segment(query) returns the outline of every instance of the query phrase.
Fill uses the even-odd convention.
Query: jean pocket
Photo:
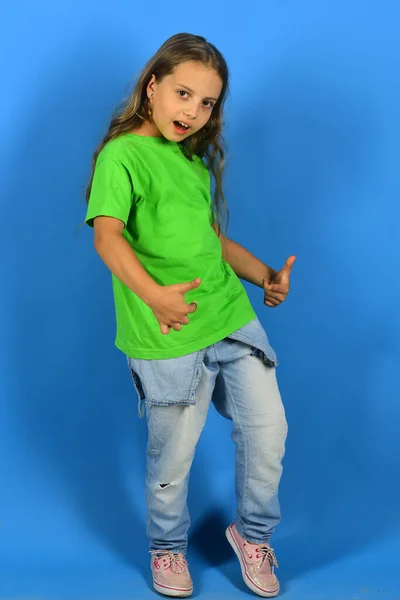
[[[132,376],[133,382],[139,397],[139,407],[143,400],[149,404],[164,406],[175,405],[194,405],[198,385],[201,373],[201,364],[203,357],[201,351],[176,358],[157,360],[149,360],[128,358],[128,365]],[[143,411],[138,409],[141,416]]]
[[[243,342],[251,348],[251,352],[250,354],[259,358],[268,366],[278,366],[278,362],[275,351],[274,351],[269,342],[267,335],[258,318],[256,318],[240,329],[229,336],[231,338]]]
[[[254,356],[258,358],[264,362],[268,367],[276,367],[278,363],[277,364],[277,360],[273,360],[267,356],[266,352],[265,350],[258,347],[252,346],[251,356]]]

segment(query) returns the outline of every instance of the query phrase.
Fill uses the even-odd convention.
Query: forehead
[[[171,81],[176,84],[180,84],[188,87],[201,97],[213,97],[218,98],[222,89],[222,81],[219,75],[215,69],[206,66],[201,63],[191,61],[187,61],[178,65],[170,75]]]

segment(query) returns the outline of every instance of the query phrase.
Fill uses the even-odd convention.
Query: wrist
[[[163,286],[160,285],[154,282],[150,287],[148,287],[142,296],[142,300],[146,303],[145,304],[151,308],[156,305],[162,293]]]
[[[266,265],[265,264],[266,269],[265,270],[265,274],[261,283],[261,287],[263,287],[263,281],[265,281],[269,283],[271,283],[277,274],[277,271]]]

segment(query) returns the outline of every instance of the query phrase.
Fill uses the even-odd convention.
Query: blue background
[[[257,1],[234,5],[219,1],[195,4],[154,0],[149,4],[116,0],[112,3],[91,0],[62,2],[10,2],[3,10],[0,44],[2,89],[0,97],[1,154],[0,435],[0,598],[121,598],[152,598],[144,520],[145,422],[137,420],[136,399],[123,356],[113,347],[114,318],[109,274],[95,254],[87,227],[74,234],[85,215],[84,191],[93,150],[105,132],[113,109],[127,93],[127,85],[166,38],[182,30],[205,35],[223,51],[231,70],[231,95],[227,108],[226,139],[229,147],[226,189],[231,211],[230,236],[277,269],[291,253],[297,255],[288,302],[274,310],[263,306],[261,289],[246,286],[280,360],[278,375],[290,428],[281,497],[284,519],[274,538],[286,599],[400,598],[399,471],[399,311],[400,79],[399,4],[394,1]],[[233,460],[230,425],[212,410],[193,465],[189,499],[192,519],[190,559],[198,598],[250,598],[223,532],[234,515]]]

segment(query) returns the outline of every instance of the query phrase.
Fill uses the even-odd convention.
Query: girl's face
[[[142,135],[150,135],[159,137],[163,136],[171,141],[182,141],[200,130],[209,120],[214,106],[221,93],[223,84],[219,75],[214,69],[207,67],[200,63],[192,61],[186,61],[177,66],[171,74],[164,77],[161,81],[157,81],[154,74],[148,85],[147,92],[152,108],[153,123],[146,122],[141,129]]]

